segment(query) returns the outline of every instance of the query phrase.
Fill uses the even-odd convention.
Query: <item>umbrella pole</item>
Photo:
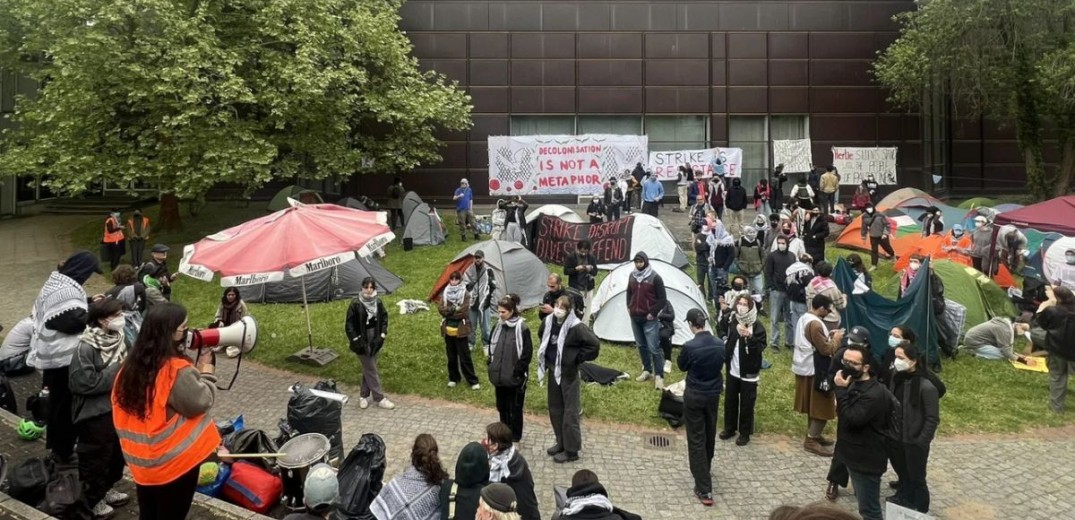
[[[313,351],[312,332],[312,325],[308,306],[305,279],[305,275],[301,277],[301,282],[303,298],[303,306],[307,324],[308,334],[308,348],[311,353]]]
[[[307,348],[301,349],[294,354],[288,357],[288,361],[293,361],[313,366],[322,367],[336,359],[338,355],[332,348],[314,348],[313,343],[312,324],[308,304],[308,299],[304,275],[301,279],[304,312],[306,316],[308,344]]]

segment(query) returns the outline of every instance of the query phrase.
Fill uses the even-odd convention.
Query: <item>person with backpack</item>
[[[793,328],[797,322],[790,321],[790,307],[787,294],[788,289],[786,272],[790,266],[796,262],[796,258],[794,254],[788,251],[788,241],[786,236],[778,235],[774,243],[774,251],[768,254],[763,266],[764,277],[767,291],[769,295],[771,331],[769,337],[771,346],[774,352],[779,352],[781,337],[790,351],[793,338]]]
[[[876,268],[878,261],[878,247],[882,248],[890,257],[895,258],[895,253],[890,242],[890,228],[888,219],[885,215],[877,213],[872,203],[865,207],[865,212],[862,216],[862,220],[860,233],[862,242],[865,243],[868,235],[871,251],[871,264],[872,268]]]
[[[870,205],[876,206],[880,199],[879,183],[877,182],[874,174],[871,173],[867,175],[867,179],[864,181],[864,185],[870,198]]]
[[[403,199],[405,195],[402,179],[398,176],[393,179],[392,184],[386,189],[387,199],[385,206],[389,214],[389,225],[391,229],[395,229],[399,226],[404,226],[404,218],[402,206]]]
[[[80,335],[78,347],[69,367],[69,383],[72,396],[71,416],[78,438],[77,446],[79,480],[82,485],[82,499],[75,507],[92,513],[94,517],[106,517],[113,514],[113,507],[125,504],[129,499],[128,495],[112,489],[114,485],[122,479],[125,462],[113,421],[112,406],[110,396],[115,378],[129,348],[124,334],[125,322],[122,302],[110,299],[103,299],[89,306],[86,330]]]
[[[440,520],[475,520],[479,502],[481,489],[489,483],[490,470],[489,465],[489,455],[484,446],[478,442],[469,442],[461,451],[457,458],[454,479],[446,479],[442,484],[439,497],[440,503]]]
[[[926,478],[930,446],[940,423],[939,406],[940,392],[927,375],[928,369],[918,349],[912,343],[895,348],[895,374],[889,388],[900,404],[900,426],[897,437],[889,441],[889,456],[900,483],[896,495],[887,501],[924,513],[929,513],[930,495]]]
[[[809,303],[813,299],[809,297],[807,288],[810,282],[815,276],[812,259],[808,254],[804,254],[786,270],[787,299],[789,306],[791,323],[796,324],[808,312]]]
[[[830,311],[833,302],[826,296],[818,295],[810,303],[811,310],[800,318],[795,327],[795,343],[791,368],[795,378],[794,410],[808,417],[808,428],[803,447],[807,452],[826,457],[833,457],[832,441],[824,438],[822,434],[828,421],[836,418],[836,409],[832,394],[832,388],[827,387],[825,378],[832,356],[845,335],[841,329],[829,333],[822,321]]]
[[[883,520],[880,499],[880,487],[881,477],[887,468],[887,458],[884,450],[878,448],[885,445],[886,435],[891,433],[894,397],[886,388],[871,377],[870,370],[871,355],[859,346],[851,346],[843,354],[843,365],[834,378],[838,418],[836,450],[841,460],[846,464],[855,492],[859,513],[864,520]]]
[[[712,299],[718,302],[722,291],[728,288],[728,272],[736,256],[735,239],[726,229],[723,223],[718,219],[711,226],[707,241],[710,251],[709,264],[712,293]]]
[[[749,443],[750,437],[754,431],[754,412],[762,362],[762,354],[766,347],[766,333],[764,327],[757,318],[757,305],[751,296],[742,295],[732,302],[733,309],[722,322],[720,328],[722,337],[726,337],[724,363],[727,372],[723,429],[717,436],[722,440],[728,440],[738,432],[736,446],[744,446]]]
[[[837,286],[831,277],[834,269],[830,262],[820,261],[815,264],[816,276],[809,279],[805,289],[806,300],[812,301],[813,297],[824,293],[833,303],[833,310],[826,315],[824,321],[829,330],[834,330],[840,327],[842,321],[840,311],[845,309],[847,305],[847,297]]]
[[[707,240],[709,230],[707,223],[693,228],[694,234],[694,250],[696,254],[696,278],[698,287],[707,300],[712,301],[713,297],[708,261],[710,253],[710,247]],[[709,289],[707,292],[707,280],[709,280]]]
[[[383,394],[377,362],[378,356],[385,343],[389,324],[389,313],[377,293],[376,282],[373,277],[366,277],[362,282],[362,288],[360,294],[352,300],[348,308],[345,324],[345,329],[351,350],[357,355],[362,369],[362,379],[360,390],[359,408],[366,409],[369,405],[371,396],[377,407],[384,409],[394,409],[395,405]]]
[[[496,278],[492,268],[485,263],[485,252],[480,249],[473,252],[473,262],[466,270],[464,274],[464,283],[468,292],[470,304],[469,311],[469,316],[472,327],[468,336],[468,348],[473,349],[477,343],[477,334],[480,329],[482,345],[488,345],[491,331],[490,323],[498,289]]]
[[[761,295],[764,287],[764,281],[762,276],[765,257],[765,250],[758,237],[758,232],[756,228],[748,225],[743,230],[743,234],[736,245],[736,262],[740,274],[747,279],[752,295]]]
[[[727,194],[727,190],[722,178],[714,175],[709,179],[707,187],[708,199],[708,203],[716,212],[718,219],[723,219],[725,207],[725,201]]]
[[[807,184],[807,179],[803,176],[800,177],[790,194],[791,199],[800,207],[805,208],[813,208],[814,206],[815,191],[811,186]]]

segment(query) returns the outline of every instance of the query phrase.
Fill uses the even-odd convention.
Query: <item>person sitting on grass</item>
[[[1025,362],[1024,356],[1015,354],[1013,348],[1015,338],[1021,336],[1029,331],[1031,326],[1027,323],[1013,322],[1010,318],[997,316],[987,321],[970,328],[965,335],[964,344],[959,349],[970,352],[980,358],[990,360],[1005,360]]]

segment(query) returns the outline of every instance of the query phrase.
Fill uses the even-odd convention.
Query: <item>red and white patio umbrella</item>
[[[305,275],[335,267],[359,256],[368,256],[392,241],[395,236],[387,225],[387,215],[383,212],[363,211],[333,204],[302,204],[292,200],[292,206],[211,235],[194,244],[185,246],[179,268],[180,273],[204,281],[212,281],[215,274],[221,275],[221,286],[246,286],[282,281],[285,274],[302,279],[303,300],[308,326],[309,341],[312,349],[312,331],[306,299]]]

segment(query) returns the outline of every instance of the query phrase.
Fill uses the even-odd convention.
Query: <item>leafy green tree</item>
[[[1029,187],[1034,196],[1042,198],[1069,193],[1075,171],[1075,66],[1072,61],[1075,56],[1075,3],[1071,0],[924,0],[918,3],[918,9],[896,16],[902,27],[900,38],[881,54],[874,64],[874,72],[879,81],[890,89],[890,99],[899,105],[910,108],[921,108],[932,91],[939,90],[952,97],[957,116],[981,116],[1014,123],[1019,146],[1023,154]],[[1059,170],[1053,174],[1046,169],[1043,157],[1046,144],[1043,129],[1047,120],[1056,126],[1062,158]]]
[[[0,0],[0,66],[34,78],[42,85],[36,98],[20,98],[14,118],[18,129],[7,133],[0,164],[8,173],[41,175],[52,190],[76,195],[104,177],[119,187],[153,182],[161,191],[163,224],[179,224],[177,198],[199,197],[216,183],[231,182],[252,189],[273,178],[322,179],[371,172],[394,172],[439,159],[436,129],[460,130],[470,127],[470,98],[455,84],[432,72],[420,72],[409,41],[398,29],[400,0]]]

